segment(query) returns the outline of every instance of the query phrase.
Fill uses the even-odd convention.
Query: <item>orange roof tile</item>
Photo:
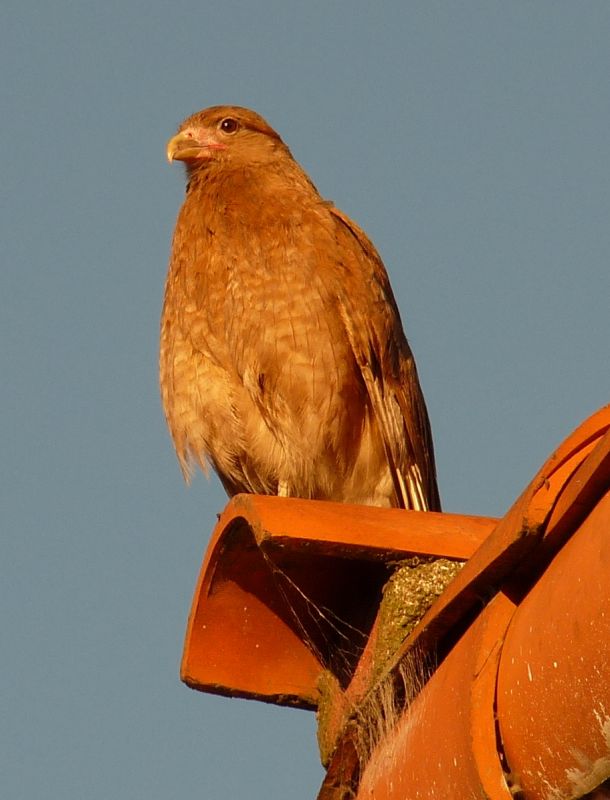
[[[319,710],[320,744],[329,771],[318,798],[340,800],[347,788],[359,798],[512,798],[520,786],[527,798],[581,797],[610,775],[610,405],[588,419],[552,455],[502,520],[361,507],[274,497],[238,496],[228,504],[213,534],[196,589],[184,649],[181,678],[193,688]],[[395,563],[414,554],[468,560],[462,569],[386,663],[375,663],[380,618],[375,619],[383,589]],[[409,705],[403,699],[409,675],[415,681]],[[417,674],[417,663],[428,654],[428,667]]]

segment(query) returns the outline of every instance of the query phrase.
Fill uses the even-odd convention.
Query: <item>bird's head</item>
[[[288,149],[279,136],[260,115],[248,109],[236,106],[215,106],[193,114],[180,125],[176,135],[171,138],[167,145],[167,157],[169,162],[178,161],[184,162],[189,174],[208,167],[212,164],[230,164],[234,166],[240,166],[269,163],[286,154]]]

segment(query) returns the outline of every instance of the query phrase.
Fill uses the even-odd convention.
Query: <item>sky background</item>
[[[0,331],[0,465],[2,664],[0,675],[0,792],[12,800],[159,800],[163,798],[314,798],[321,781],[313,714],[193,693],[179,682],[178,669],[190,600],[207,540],[226,499],[216,479],[183,483],[162,416],[157,385],[158,323],[171,234],[184,191],[182,168],[165,163],[165,143],[184,117],[208,104],[235,103],[256,108],[278,130],[319,188],[366,229],[384,258],[416,357],[433,427],[444,510],[501,517],[557,444],[596,409],[610,401],[610,4],[605,2],[318,2],[132,2],[4,1],[0,13],[1,202]]]

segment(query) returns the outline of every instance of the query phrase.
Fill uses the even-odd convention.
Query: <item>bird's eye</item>
[[[239,127],[239,123],[234,118],[228,117],[223,119],[220,123],[220,127],[221,131],[227,134],[232,134],[236,132]]]

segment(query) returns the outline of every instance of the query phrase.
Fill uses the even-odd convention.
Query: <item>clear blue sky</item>
[[[158,320],[171,233],[183,192],[182,169],[166,165],[163,146],[182,118],[206,105],[227,102],[251,106],[269,119],[324,193],[366,228],[384,257],[419,367],[435,435],[441,490],[446,511],[502,516],[548,454],[581,420],[610,400],[610,4],[604,2],[306,2],[36,2],[5,0],[0,14],[1,168],[0,370],[1,374],[0,458],[2,661],[0,696],[0,782],[6,799],[153,800],[181,797],[310,800],[321,782],[313,714],[197,694],[179,684],[178,667],[190,600],[205,544],[225,498],[215,478],[184,487],[162,417],[157,388]]]

